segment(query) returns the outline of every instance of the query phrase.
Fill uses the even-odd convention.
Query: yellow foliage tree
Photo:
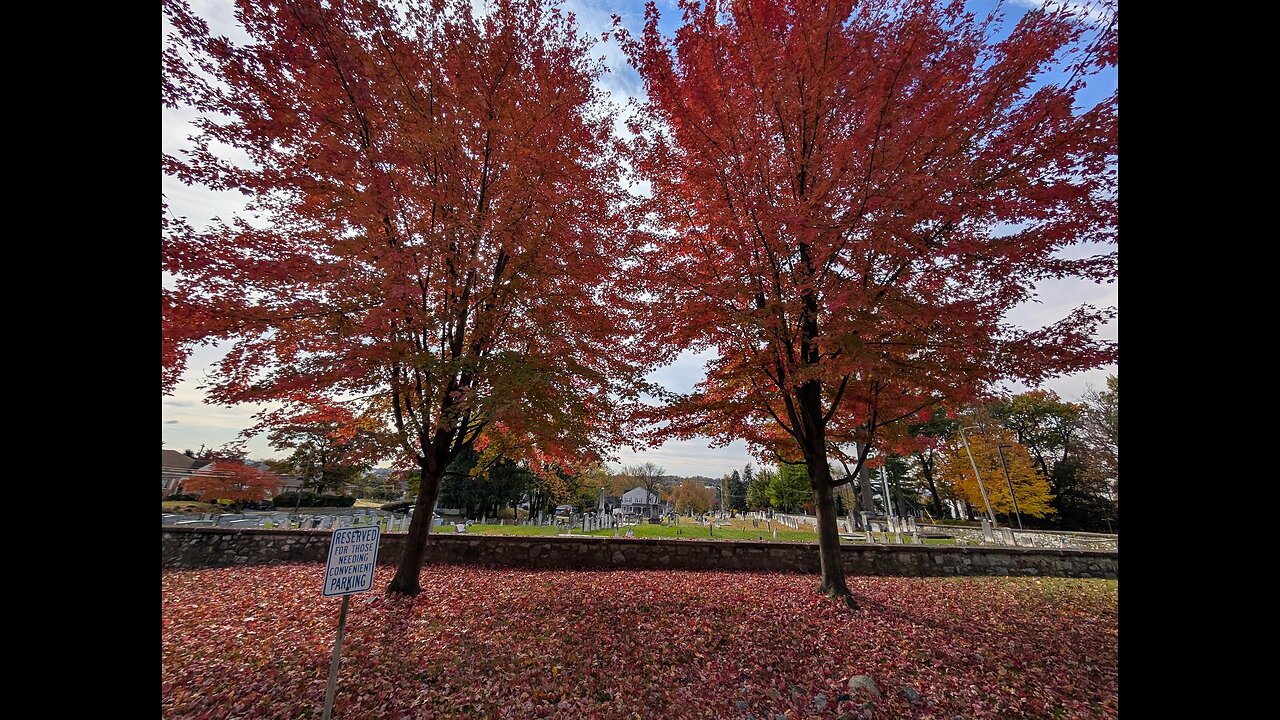
[[[1002,445],[1009,479],[1016,494],[1017,506],[1020,513],[1027,516],[1045,517],[1055,512],[1050,503],[1052,496],[1047,481],[1037,470],[1029,450],[1017,442],[1011,434],[1003,430],[996,430],[989,433],[968,435],[969,445],[994,512],[1010,516],[1014,514],[1014,505],[1002,466],[998,448]],[[972,465],[963,445],[958,438],[943,456],[942,474],[955,493],[982,512],[984,507],[980,489],[974,475]]]
[[[564,490],[563,501],[574,505],[580,512],[593,511],[608,486],[610,479],[610,474],[605,466],[598,464],[592,464],[582,469],[574,475],[568,477],[564,482]]]
[[[690,512],[694,514],[699,514],[707,512],[714,502],[714,492],[701,483],[691,479],[686,479],[680,486],[676,487],[672,493],[673,501],[677,512],[681,513]]]

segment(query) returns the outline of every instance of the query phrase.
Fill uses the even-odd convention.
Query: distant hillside
[[[693,480],[704,484],[715,485],[719,485],[719,479],[699,475],[691,476],[663,475],[658,480],[664,485],[672,487],[678,486],[686,480]]]

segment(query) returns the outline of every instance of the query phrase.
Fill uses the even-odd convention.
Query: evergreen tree
[[[746,482],[738,471],[735,470],[731,475],[729,485],[729,491],[725,499],[726,508],[739,511],[746,511]]]
[[[811,487],[807,467],[802,463],[782,463],[768,486],[767,493],[771,506],[778,509],[789,510],[798,510],[804,505],[812,503]]]
[[[777,473],[769,468],[763,468],[751,474],[750,479],[747,483],[746,495],[745,500],[749,510],[761,510],[771,507],[768,492],[768,488]]]

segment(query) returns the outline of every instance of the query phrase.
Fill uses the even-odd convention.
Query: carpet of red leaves
[[[1118,713],[1116,581],[1020,578],[847,578],[863,608],[852,612],[816,594],[816,575],[651,571],[571,572],[427,566],[422,575],[423,594],[412,600],[390,600],[381,593],[394,570],[380,566],[374,592],[352,596],[333,718],[346,720],[388,718],[778,718],[1114,718]],[[162,577],[162,713],[164,718],[271,719],[320,718],[340,599],[321,597],[321,564],[165,572]],[[865,691],[849,691],[846,680],[855,675],[870,675],[884,696],[870,706]]]

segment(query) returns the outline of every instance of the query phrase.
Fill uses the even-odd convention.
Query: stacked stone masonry
[[[820,568],[816,543],[743,542],[592,537],[529,537],[432,534],[426,556],[428,562],[452,564],[484,564],[536,569],[661,569],[779,571],[817,573]],[[845,573],[852,575],[911,576],[1046,576],[1118,579],[1118,552],[1037,548],[888,545],[842,546]],[[162,528],[162,568],[185,569],[278,563],[325,562],[332,532],[218,528]],[[401,554],[406,534],[383,534],[378,556],[379,564],[396,564]]]

